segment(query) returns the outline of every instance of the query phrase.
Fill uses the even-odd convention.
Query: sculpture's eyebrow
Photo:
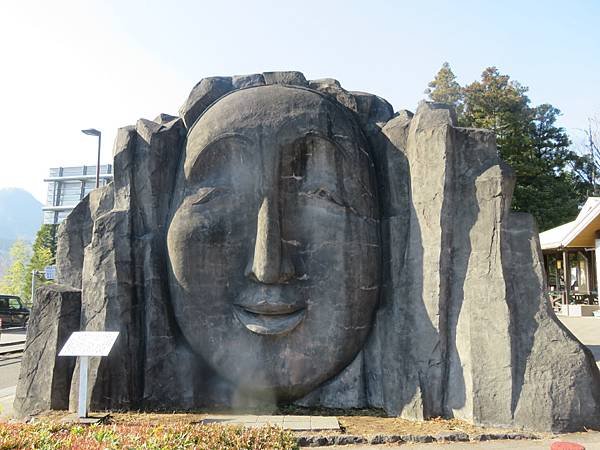
[[[215,148],[215,145],[225,140],[233,139],[242,141],[245,145],[240,148],[254,145],[254,141],[248,137],[240,133],[232,132],[229,132],[218,135],[207,143],[203,145],[201,149],[194,154],[192,161],[185,161],[185,173],[186,177],[191,176],[196,170],[200,160],[207,157],[207,153],[212,153],[211,149]]]
[[[371,160],[368,154],[358,145],[358,152],[350,151],[341,139],[336,139],[336,137],[347,138],[345,135],[333,135],[333,137],[322,133],[317,130],[310,130],[302,136],[298,138],[295,142],[304,141],[311,138],[316,138],[328,143],[328,148],[332,151],[341,156],[345,163],[351,165],[356,163],[363,164],[357,160],[362,157],[366,157],[368,163],[371,164]],[[361,179],[360,175],[356,174],[352,170],[348,170],[345,175],[343,184],[347,187],[356,186],[356,188],[362,191],[370,198],[374,198],[374,194],[368,186],[368,181]],[[302,177],[297,178],[297,174],[284,174],[283,178],[289,178],[302,179]],[[350,191],[348,200],[350,203],[356,200]]]
[[[322,133],[317,130],[310,130],[303,136],[299,139],[305,139],[309,138],[314,137],[325,140],[326,141],[333,145],[334,148],[342,154],[345,158],[349,158],[350,156],[347,150],[344,145],[335,139],[336,135],[335,134],[333,138]]]
[[[336,149],[346,158],[350,158],[350,154],[341,140],[336,138],[340,137],[340,135],[326,136],[320,133],[310,133],[333,144]]]

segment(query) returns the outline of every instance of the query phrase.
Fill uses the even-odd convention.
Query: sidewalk
[[[600,318],[592,317],[579,317],[557,316],[562,323],[574,334],[577,339],[590,349],[600,370]]]
[[[21,328],[16,329],[4,329],[0,330],[0,357],[5,358],[11,357],[13,353],[23,350],[26,336],[26,330]],[[12,405],[16,389],[16,386],[9,387],[0,389],[0,418],[12,417]],[[18,379],[14,379],[15,386]]]
[[[12,406],[16,390],[16,385],[8,388],[0,389],[0,418],[10,418],[12,415]]]

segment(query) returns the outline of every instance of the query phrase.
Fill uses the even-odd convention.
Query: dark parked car
[[[24,306],[19,297],[10,295],[0,295],[0,317],[3,328],[10,327],[25,327],[29,319],[30,310]]]

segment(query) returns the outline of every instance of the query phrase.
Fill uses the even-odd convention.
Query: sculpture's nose
[[[279,208],[275,201],[269,198],[264,198],[258,212],[256,237],[254,251],[251,259],[249,263],[246,275],[254,277],[257,281],[267,284],[273,284],[287,281],[293,276],[294,272],[293,265],[286,252],[282,248],[280,220]]]

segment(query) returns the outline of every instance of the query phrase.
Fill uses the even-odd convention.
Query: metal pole
[[[569,298],[570,288],[570,273],[569,260],[568,251],[564,248],[563,255],[563,261],[564,281],[565,285],[564,296],[564,302],[566,311],[566,315],[569,316],[570,314]],[[564,315],[564,310],[563,313]]]
[[[80,356],[79,388],[78,397],[78,414],[79,418],[87,418],[87,410],[88,370],[88,356]]]
[[[100,163],[101,143],[101,133],[99,133],[98,136],[98,153],[97,157],[96,176],[96,188],[99,188],[100,172]]]
[[[35,295],[35,280],[36,270],[32,270],[31,275],[32,273],[31,288],[31,303],[33,306]]]

